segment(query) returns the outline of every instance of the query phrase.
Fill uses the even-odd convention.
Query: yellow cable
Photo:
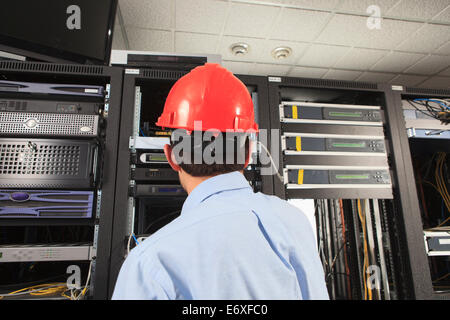
[[[446,202],[449,203],[450,203],[450,197],[448,193],[448,191],[446,187],[445,182],[443,175],[443,167],[445,160],[446,155],[445,153],[441,153],[439,157],[439,162],[437,180],[439,181],[440,187],[445,197]]]
[[[443,199],[445,199],[444,194],[443,196],[442,190],[440,190],[437,186],[432,183],[428,181],[423,181],[428,184],[429,184],[435,188],[441,195]],[[448,203],[444,200],[445,205],[446,205],[450,212],[450,208],[449,203]]]
[[[450,212],[450,196],[446,187],[445,182],[443,175],[443,167],[446,156],[446,154],[444,153],[438,153],[438,155],[436,163],[435,175],[436,185],[428,181],[423,181],[426,183],[432,186],[438,191],[442,198],[446,206],[448,211]],[[450,222],[450,217],[446,219],[436,227],[428,229],[426,230],[432,230],[440,227],[447,223],[449,220]]]
[[[71,297],[67,295],[66,296],[67,287],[66,290],[65,290],[61,293],[61,297],[62,296],[71,300]]]
[[[14,295],[18,293],[21,293],[33,295],[47,295],[51,294],[58,293],[62,290],[67,288],[65,283],[49,283],[45,284],[41,284],[33,286],[20,289],[9,293],[3,296]],[[27,292],[29,291],[33,291],[34,292]],[[43,288],[40,290],[38,289]]]
[[[367,283],[366,271],[368,266],[367,253],[368,253],[367,246],[366,236],[365,221],[365,215],[363,218],[361,207],[361,202],[359,198],[357,201],[358,213],[361,223],[363,232],[364,244],[364,259],[363,268],[364,288],[364,295],[365,293],[364,299],[367,300],[368,292]],[[369,294],[369,299],[371,299],[371,291]]]
[[[439,153],[435,172],[436,183],[438,188],[438,190],[443,198],[447,208],[449,212],[450,210],[450,196],[446,187],[443,175],[443,166],[445,161],[446,155],[445,153]],[[440,227],[443,225],[448,221],[449,221],[450,217],[449,217],[436,227]]]

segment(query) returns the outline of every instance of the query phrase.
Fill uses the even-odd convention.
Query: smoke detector
[[[292,49],[288,47],[276,47],[272,52],[272,56],[277,60],[281,60],[286,58],[290,56],[292,52]]]
[[[242,56],[248,53],[249,49],[249,45],[245,43],[235,43],[230,46],[230,49],[234,56]]]

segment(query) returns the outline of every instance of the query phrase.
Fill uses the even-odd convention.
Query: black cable
[[[430,117],[437,119],[438,119],[436,115],[428,109],[427,105],[422,104],[417,102],[413,102],[409,100],[406,101],[418,111],[427,116]],[[416,103],[425,107],[429,113],[424,112],[423,110],[417,107],[414,103]]]
[[[335,261],[336,262],[339,255],[346,244],[347,243],[342,243],[339,249],[334,258],[330,267],[330,269],[326,277],[325,278],[327,282],[328,280],[328,279],[331,275],[333,273],[333,269],[335,265]]]

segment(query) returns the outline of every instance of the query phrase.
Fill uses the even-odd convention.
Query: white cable
[[[433,98],[430,98],[431,103],[433,100],[442,102],[448,106],[450,107],[450,102],[446,100]]]
[[[130,250],[131,239],[133,235],[133,233],[131,233],[128,239],[127,248],[127,255],[129,254]]]
[[[140,243],[149,237],[147,236],[140,236],[142,237],[138,237],[137,240],[139,243]]]
[[[91,276],[91,272],[93,263],[93,260],[91,260],[89,267],[89,269],[87,279],[84,287],[78,295],[78,296],[75,297],[76,300],[79,300],[86,295],[86,293],[88,290],[88,285],[90,281]]]
[[[272,166],[275,170],[275,172],[278,178],[281,182],[282,183],[284,183],[284,178],[280,175],[276,166],[270,153],[266,147],[261,141],[257,141],[257,143],[261,145],[269,157]]]

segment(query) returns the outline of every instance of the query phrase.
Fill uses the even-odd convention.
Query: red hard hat
[[[194,121],[201,121],[202,132],[213,128],[222,132],[231,131],[249,131],[258,132],[258,126],[254,120],[254,114],[253,103],[249,93],[245,85],[229,71],[218,64],[206,63],[205,65],[197,67],[177,81],[170,91],[167,97],[162,115],[158,119],[156,125],[166,128],[174,128],[185,129],[188,131],[194,131]]]

